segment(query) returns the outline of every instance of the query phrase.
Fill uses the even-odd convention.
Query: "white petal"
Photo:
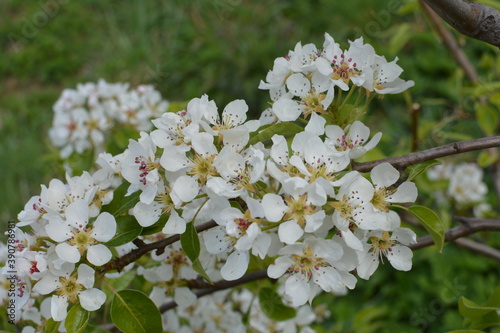
[[[313,214],[306,216],[306,224],[304,228],[304,232],[312,233],[316,231],[322,226],[324,219],[326,215],[324,211],[322,210]]]
[[[104,212],[99,215],[94,223],[93,232],[93,238],[101,242],[106,242],[115,236],[116,232],[116,221],[114,216],[107,212]]]
[[[314,242],[313,251],[316,256],[323,258],[327,261],[331,263],[340,259],[343,254],[343,250],[342,246],[333,240],[321,240]]]
[[[174,297],[175,302],[183,309],[195,303],[197,299],[197,296],[192,292],[190,288],[184,287],[178,287],[180,288],[175,288],[175,292]]]
[[[233,128],[238,125],[243,123],[246,119],[246,114],[248,110],[248,105],[244,100],[240,99],[239,100],[235,100],[229,103],[224,109],[222,115],[223,122],[227,125],[232,125]]]
[[[292,259],[287,256],[282,256],[284,257],[278,257],[273,264],[269,265],[267,271],[268,276],[271,278],[276,279],[282,276],[290,267],[294,262]]]
[[[287,244],[294,244],[304,233],[304,231],[297,222],[298,221],[288,221],[283,223],[279,225],[278,232],[279,237],[280,241],[281,241]]]
[[[167,149],[165,149],[160,160],[160,164],[168,171],[174,172],[182,169],[192,165],[192,163],[186,156],[186,152],[190,148],[184,145],[182,146],[172,146]]]
[[[57,276],[52,275],[51,273],[47,273],[44,277],[37,282],[33,288],[33,292],[34,291],[42,295],[44,295],[48,294],[52,292],[60,286],[60,284],[59,277]]]
[[[188,176],[180,176],[175,182],[172,189],[172,193],[178,197],[184,202],[188,202],[194,199],[198,195],[199,189],[198,183],[195,178]]]
[[[320,116],[313,112],[309,120],[309,122],[306,126],[304,130],[319,136],[324,134],[325,130],[326,119]]]
[[[106,294],[102,291],[93,287],[92,289],[82,291],[79,295],[80,305],[85,309],[89,311],[95,311],[99,309],[103,305],[106,300]]]
[[[147,227],[152,225],[158,221],[162,213],[162,204],[155,201],[148,205],[142,202],[138,202],[135,206],[133,210],[133,214],[139,224],[143,227]]]
[[[270,235],[265,233],[261,233],[254,242],[252,246],[252,254],[258,256],[262,259],[264,259],[268,253],[272,242],[272,239]]]
[[[293,74],[287,79],[286,83],[287,87],[291,93],[296,96],[303,97],[304,97],[309,93],[310,89],[310,81],[302,74]]]
[[[112,253],[111,252],[105,245],[101,244],[95,244],[97,245],[90,246],[87,250],[87,258],[89,262],[96,266],[101,266],[105,264],[110,261],[112,257]]]
[[[76,200],[68,206],[65,211],[66,218],[67,222],[76,228],[83,229],[87,225],[89,216],[89,207],[87,203],[83,200]]]
[[[386,199],[388,202],[405,203],[412,203],[416,200],[418,195],[418,191],[416,186],[414,183],[410,182],[404,182],[398,187],[397,191]]]
[[[320,286],[324,291],[329,292],[338,289],[342,283],[340,275],[336,269],[332,267],[323,267],[318,270],[314,276],[314,282]]]
[[[56,246],[55,250],[60,259],[72,263],[76,263],[80,261],[81,256],[76,246],[72,246],[66,243],[61,243]]]
[[[201,133],[197,133],[193,135],[192,142],[192,146],[195,151],[200,155],[206,157],[210,156],[215,155],[218,153],[217,149],[213,143],[214,137],[207,133],[203,132]]]
[[[378,256],[377,258],[373,252],[368,252],[361,258],[360,263],[356,270],[359,277],[363,279],[368,280],[378,267],[379,263]]]
[[[249,197],[244,201],[246,201],[248,208],[250,211],[252,217],[257,218],[261,218],[265,216],[265,213],[260,202],[250,197]]]
[[[298,177],[291,177],[289,178],[284,180],[282,183],[285,193],[292,196],[301,195],[306,191],[309,186],[309,184],[304,178]]]
[[[178,213],[174,210],[172,210],[169,218],[167,222],[162,231],[163,233],[168,234],[181,234],[185,232],[186,228],[186,223],[184,219],[178,215]]]
[[[302,107],[295,101],[288,98],[281,98],[273,103],[272,109],[276,116],[282,121],[295,121],[302,113]]]
[[[361,241],[353,234],[351,230],[348,229],[347,231],[341,231],[342,236],[346,244],[346,245],[355,250],[362,251],[363,249],[363,245]]]
[[[271,193],[267,193],[263,198],[261,203],[264,210],[266,219],[271,222],[276,222],[280,221],[287,209],[287,206],[285,205],[281,196]]]
[[[249,255],[247,251],[241,252],[243,251],[235,251],[229,255],[225,264],[221,270],[221,275],[225,280],[230,281],[235,280],[243,276],[246,271],[248,267],[249,261]]]
[[[315,61],[315,63],[317,68],[320,73],[326,76],[328,76],[332,74],[333,72],[333,70],[330,62],[324,58],[320,57]]]
[[[273,160],[279,164],[283,166],[284,166],[288,163],[289,157],[288,145],[286,140],[284,136],[278,135],[274,134],[276,135],[273,135],[272,140],[273,144],[270,151],[270,155]]]
[[[400,174],[391,164],[387,163],[383,163],[378,165],[373,168],[370,174],[372,181],[374,185],[379,188],[386,188],[390,186],[395,183],[399,178]]]
[[[61,321],[65,319],[67,315],[67,313],[68,301],[66,297],[62,296],[58,296],[54,295],[53,297],[52,295],[51,308],[51,314],[52,318],[56,321]]]
[[[46,232],[48,236],[57,242],[62,242],[68,239],[72,236],[72,230],[74,230],[71,226],[59,219],[52,219],[45,227]]]
[[[78,268],[78,276],[77,281],[78,283],[83,285],[84,287],[88,289],[93,287],[95,279],[95,270],[89,266],[85,264],[81,264]]]
[[[392,247],[392,251],[390,251],[387,257],[392,266],[396,269],[403,271],[407,271],[411,270],[412,266],[412,260],[413,254],[411,250],[407,247],[402,245],[397,244]]]
[[[407,228],[395,228],[390,238],[396,240],[400,243],[406,245],[415,244],[416,242],[416,235],[411,229]]]
[[[208,252],[212,254],[218,254],[228,250],[230,244],[227,237],[225,237],[226,233],[224,227],[217,227],[208,230],[203,233],[203,238],[205,246]]]
[[[309,283],[298,274],[296,274],[291,276],[286,280],[285,285],[285,293],[290,299],[294,308],[305,304],[309,299],[311,295]]]

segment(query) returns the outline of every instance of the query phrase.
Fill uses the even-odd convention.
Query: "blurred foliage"
[[[3,180],[0,195],[0,219],[13,220],[30,197],[40,193],[39,184],[47,184],[51,178],[65,176],[56,150],[50,147],[47,134],[52,118],[52,106],[64,87],[74,88],[77,83],[104,79],[110,82],[129,82],[133,85],[144,83],[154,84],[166,100],[182,102],[206,93],[222,108],[233,99],[242,98],[247,101],[255,118],[268,104],[268,92],[256,89],[272,66],[275,58],[286,54],[299,41],[321,45],[324,32],[328,32],[346,48],[348,40],[362,36],[390,60],[397,56],[405,71],[402,78],[415,80],[415,86],[407,94],[375,100],[366,120],[373,132],[382,131],[384,135],[379,148],[369,153],[367,159],[404,154],[412,151],[412,144],[422,149],[458,140],[481,137],[499,130],[487,121],[498,118],[500,103],[500,66],[499,51],[483,43],[454,34],[482,78],[481,84],[474,86],[467,81],[462,71],[430,28],[415,0],[399,0],[301,1],[297,0],[259,1],[241,0],[179,1],[60,1],[33,2],[14,0],[3,0],[1,4],[2,18],[0,22],[0,92],[0,130],[2,134],[0,149],[0,174]],[[498,284],[499,264],[448,244],[441,255],[431,248],[415,252],[414,269],[409,273],[395,271],[386,264],[368,281],[359,280],[357,288],[346,297],[323,296],[316,302],[326,304],[333,318],[318,328],[319,332],[440,332],[463,327],[457,301],[462,295],[481,304]],[[432,205],[432,198],[420,195],[420,203]],[[423,194],[433,187],[422,179]],[[498,239],[486,234],[488,240],[500,246]],[[481,123],[473,121],[479,108]],[[475,159],[476,155],[469,154],[461,157]]]

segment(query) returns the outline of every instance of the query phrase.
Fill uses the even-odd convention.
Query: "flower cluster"
[[[363,43],[363,37],[350,43],[349,49],[343,50],[340,46],[329,34],[325,34],[325,40],[322,49],[318,49],[314,44],[307,44],[303,46],[300,42],[296,44],[294,50],[289,52],[287,56],[275,59],[273,70],[269,72],[266,78],[267,82],[261,81],[259,88],[269,90],[273,101],[272,112],[276,118],[282,121],[292,121],[303,115],[306,119],[311,113],[325,114],[335,98],[335,92],[349,91],[349,97],[357,87],[365,89],[360,89],[360,96],[365,93],[392,94],[400,93],[414,85],[414,81],[405,81],[398,77],[404,70],[396,64],[398,58],[388,63],[384,56],[377,55],[371,45]],[[349,113],[354,113],[351,118],[359,116],[363,110],[349,109]],[[336,110],[340,104],[341,99],[337,98]]]
[[[483,171],[476,163],[458,163],[460,164],[445,163],[430,168],[427,172],[428,178],[433,181],[444,181],[446,188],[444,191],[438,191],[434,193],[439,202],[447,202],[446,198],[451,198],[456,205],[458,209],[470,207],[474,207],[474,212],[476,216],[480,217],[491,210],[491,206],[486,202],[487,186],[483,179]]]
[[[357,109],[357,102],[349,104],[353,89],[370,100],[373,94],[399,93],[414,84],[400,79],[401,67],[375,54],[371,46],[358,39],[345,51],[326,33],[323,49],[299,44],[285,57],[277,59],[262,88],[270,89],[274,105],[258,120],[247,120],[248,105],[242,100],[232,101],[221,110],[207,95],[192,99],[183,111],[163,113],[151,122],[156,129],[142,131],[138,140],[130,140],[128,148],[120,155],[101,154],[98,160],[99,170],[76,177],[67,177],[67,183],[55,179],[28,203],[19,215],[18,227],[31,228],[31,234],[18,229],[18,268],[35,302],[25,304],[40,309],[46,296],[50,298],[50,317],[57,321],[65,320],[70,302],[88,311],[97,311],[106,301],[106,294],[99,289],[99,283],[110,276],[112,270],[132,271],[151,283],[150,297],[158,306],[174,299],[180,310],[167,312],[164,328],[168,330],[191,331],[203,326],[210,331],[229,331],[242,325],[242,312],[256,318],[262,316],[246,295],[239,300],[247,305],[232,316],[224,304],[216,307],[221,318],[209,317],[215,307],[203,304],[192,290],[199,274],[212,280],[234,281],[243,277],[253,263],[266,268],[268,277],[278,280],[284,303],[300,309],[322,291],[341,294],[355,287],[358,277],[368,279],[385,258],[396,270],[411,270],[412,253],[408,246],[417,240],[411,229],[403,228],[399,216],[392,208],[416,201],[418,191],[412,182],[400,181],[400,173],[388,163],[379,164],[367,175],[352,170],[352,162],[376,146],[382,134],[370,135],[370,129],[360,121],[339,122],[334,114]],[[83,112],[74,106],[89,103],[100,124],[106,109],[121,115],[126,86],[101,84],[81,86],[78,91],[66,91],[56,105],[57,112]],[[165,245],[146,260],[130,261],[125,268],[112,258],[125,257],[133,248],[157,244],[180,234],[181,244]],[[86,148],[77,131],[64,131],[62,125],[52,130],[52,136],[60,138],[66,154]],[[315,317],[308,307],[294,321],[283,325],[293,331],[310,323]],[[152,97],[142,87],[144,100],[155,100],[146,118],[142,116],[143,107],[134,108],[137,118],[145,119],[166,106]],[[264,331],[275,324],[252,318],[255,331]],[[333,103],[336,91],[350,91],[342,103]],[[301,114],[310,118],[302,128],[294,122]],[[214,226],[197,234],[194,230],[211,222]],[[191,321],[191,330],[180,326],[187,318]],[[84,116],[73,129],[89,123]],[[210,318],[218,326],[204,326]]]
[[[76,89],[65,89],[53,107],[54,115],[52,127],[49,131],[49,136],[53,144],[61,149],[60,154],[62,158],[66,158],[75,152],[80,154],[89,149],[94,149],[98,152],[104,152],[104,144],[107,140],[107,135],[119,125],[125,126],[138,131],[148,131],[152,129],[151,119],[158,117],[166,111],[169,105],[167,101],[163,100],[159,92],[149,85],[141,85],[134,89],[130,89],[128,84],[124,83],[110,84],[101,79],[96,83],[79,84]]]

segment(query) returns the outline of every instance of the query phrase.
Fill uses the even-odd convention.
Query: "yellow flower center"
[[[82,289],[84,288],[82,284],[77,283],[75,274],[74,276],[68,277],[61,277],[60,280],[60,286],[56,292],[57,295],[62,296],[66,296],[71,303],[75,304],[77,300],[77,297]]]
[[[372,248],[369,250],[373,252],[382,260],[383,256],[387,256],[392,249],[391,249],[395,241],[390,239],[390,237],[389,233],[390,232],[384,231],[380,237],[370,237]]]
[[[213,176],[217,174],[216,168],[213,164],[214,158],[215,160],[216,155],[206,157],[196,154],[193,161],[194,165],[190,170],[189,174],[195,176],[198,180],[201,185],[205,185],[207,181],[209,176]]]
[[[284,218],[285,221],[289,220],[293,220],[297,221],[300,226],[304,228],[306,221],[306,217],[313,214],[317,212],[314,207],[309,204],[306,199],[306,195],[305,194],[296,199],[292,197],[284,197],[287,204],[288,208]]]
[[[351,205],[351,204],[348,200],[348,198],[345,194],[340,201],[336,202],[330,202],[329,204],[337,210],[342,218],[346,220],[351,220],[352,218],[352,211],[355,207]]]
[[[80,255],[84,255],[83,254],[88,247],[92,245],[97,244],[97,242],[92,236],[92,229],[88,228],[87,229],[81,230],[75,230],[72,232],[73,236],[69,239],[68,244],[77,247],[80,253]]]
[[[308,279],[312,277],[314,271],[317,271],[321,267],[325,267],[330,265],[323,261],[323,258],[317,257],[314,255],[311,247],[307,246],[304,250],[302,254],[293,254],[291,257],[294,262],[289,269],[289,271],[296,273],[302,274],[304,278]]]
[[[371,202],[375,208],[381,211],[385,212],[389,212],[389,209],[387,208],[389,204],[386,200],[386,198],[388,194],[388,192],[386,188],[381,188],[377,190],[376,190],[372,199]]]
[[[324,99],[325,99],[326,95],[320,93],[312,92],[306,96],[302,99],[302,103],[305,107],[304,114],[304,118],[307,118],[310,114],[314,113],[321,114],[325,113],[325,111],[321,103]]]

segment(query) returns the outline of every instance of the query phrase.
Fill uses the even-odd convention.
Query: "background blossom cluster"
[[[49,131],[49,137],[54,145],[59,148],[61,157],[66,158],[75,152],[81,154],[92,147],[97,153],[104,152],[108,134],[118,126],[124,126],[135,131],[148,131],[152,129],[151,119],[158,117],[168,109],[169,103],[162,98],[159,92],[150,85],[141,85],[133,89],[129,87],[129,83],[108,83],[101,79],[96,83],[90,82],[78,85],[76,89],[65,89],[53,107],[54,115],[52,127]]]

